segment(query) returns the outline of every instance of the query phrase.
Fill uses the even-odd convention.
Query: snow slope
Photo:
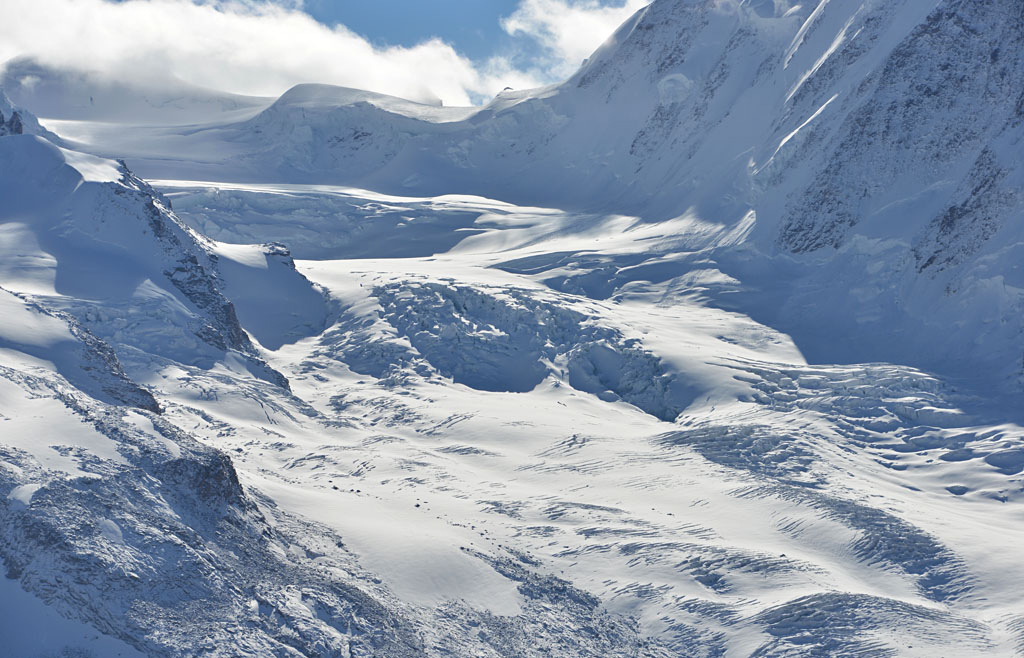
[[[0,136],[0,553],[7,573],[0,604],[27,606],[25,619],[56,627],[49,651],[185,656],[993,656],[1024,654],[1024,611],[1020,606],[1024,441],[1020,402],[1021,91],[1024,7],[1018,2],[820,0],[814,3],[659,0],[629,20],[568,82],[541,90],[505,92],[483,109],[438,108],[353,90],[303,84],[264,108],[185,101],[180,114],[131,99],[132,127],[109,123],[61,98],[82,98],[91,83],[52,76],[52,134]],[[0,625],[13,646],[33,647],[27,623]]]

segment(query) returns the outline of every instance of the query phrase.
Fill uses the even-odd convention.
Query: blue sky
[[[380,47],[413,47],[431,39],[437,39],[452,47],[457,53],[481,66],[501,60],[505,66],[528,75],[537,82],[551,82],[568,76],[626,18],[650,0],[266,0],[273,2],[295,2],[308,14],[325,25],[342,25]]]
[[[512,38],[501,28],[500,19],[512,14],[519,4],[518,0],[305,0],[303,8],[320,22],[330,25],[340,23],[380,45],[412,46],[432,37],[439,37],[454,46],[456,50],[473,59],[485,59],[495,53],[507,50],[511,45]]]

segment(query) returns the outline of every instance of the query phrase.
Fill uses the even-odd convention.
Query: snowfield
[[[822,0],[813,3],[657,0],[628,21],[569,81],[546,89],[504,92],[485,108],[439,108],[354,90],[303,84],[274,101],[186,88],[152,98],[122,86],[99,89],[88,107],[89,82],[24,62],[7,68],[0,103],[0,560],[0,656],[332,657],[349,656],[1018,656],[1024,654],[1024,418],[1021,414],[1024,246],[1024,6],[1016,0]]]

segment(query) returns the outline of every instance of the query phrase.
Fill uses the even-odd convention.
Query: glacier
[[[1021,603],[1024,484],[1024,307],[1024,6],[1017,0],[773,0],[657,0],[633,16],[565,82],[540,89],[503,91],[482,108],[440,108],[354,89],[303,83],[274,100],[187,87],[142,90],[16,59],[0,74],[0,559],[0,656],[653,656],[1015,656],[1024,654],[1024,608]]]

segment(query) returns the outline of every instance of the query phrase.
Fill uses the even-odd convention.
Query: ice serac
[[[634,619],[604,609],[596,598],[538,569],[528,557],[507,557],[448,546],[463,568],[499,584],[509,602],[494,615],[484,606],[446,599],[438,608],[400,599],[364,566],[336,531],[298,516],[243,482],[229,457],[182,428],[214,422],[228,442],[238,429],[285,424],[303,434],[302,423],[335,427],[320,411],[290,393],[287,380],[264,362],[260,354],[324,332],[330,310],[327,295],[297,270],[288,250],[280,245],[216,245],[178,222],[167,201],[120,163],[58,147],[40,137],[25,134],[0,138],[0,499],[0,556],[10,583],[0,595],[4,604],[22,597],[37,607],[25,616],[30,623],[60,616],[60,629],[38,642],[3,616],[0,633],[19,655],[88,653],[180,657],[281,656],[558,655],[667,655],[661,643],[642,636]],[[201,408],[222,398],[239,416],[225,424]],[[151,392],[129,379],[129,374],[159,393],[160,407]],[[340,498],[321,500],[333,516]],[[583,625],[595,630],[583,639],[573,635]]]
[[[0,193],[6,202],[0,207],[5,283],[12,291],[28,294],[35,303],[68,312],[96,335],[116,345],[206,368],[229,353],[238,355],[253,374],[287,387],[287,380],[264,362],[237,319],[233,304],[221,293],[217,270],[218,260],[211,243],[176,220],[167,201],[122,164],[63,149],[38,136],[22,135],[0,139]]]

